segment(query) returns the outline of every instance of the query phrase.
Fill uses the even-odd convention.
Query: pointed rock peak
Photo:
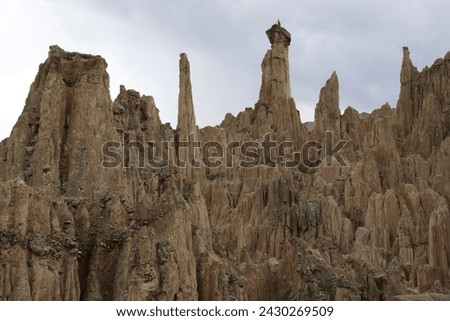
[[[266,35],[267,35],[272,46],[276,44],[282,44],[285,46],[289,46],[291,41],[291,35],[285,28],[281,27],[281,23],[278,19],[278,22],[271,27],[271,28],[266,31]]]
[[[386,103],[382,105],[379,109],[375,109],[370,115],[374,118],[385,119],[389,121],[393,116],[393,111],[395,114],[395,112],[391,107],[387,101]]]
[[[412,64],[412,62],[410,58],[410,52],[408,48],[409,47],[403,47],[403,57],[402,61],[401,78],[401,83],[407,82],[411,80],[412,79],[414,74],[418,72],[416,67]]]
[[[338,77],[336,71],[333,71],[332,75],[330,77],[327,81],[327,86],[331,85],[338,84]]]
[[[450,51],[449,51],[445,54],[444,59],[445,60],[450,60]]]
[[[177,128],[180,132],[183,137],[195,132],[196,128],[196,122],[195,118],[192,94],[192,89],[190,75],[190,66],[189,61],[185,53],[180,53],[179,70],[179,86],[178,109],[178,121]]]
[[[336,96],[338,97],[339,88],[339,84],[338,77],[336,71],[333,71],[332,75],[330,77],[326,82],[325,86],[321,89],[320,96],[320,100],[328,100],[332,96]]]
[[[315,111],[315,117],[316,127],[319,132],[326,130],[331,130],[340,135],[340,119],[339,96],[339,86],[338,77],[335,70],[327,81],[324,87],[321,88],[320,94],[319,101],[316,106]]]
[[[410,53],[409,48],[405,46],[406,47],[401,48],[403,49],[403,61],[410,61]]]
[[[180,72],[186,72],[190,73],[190,64],[186,53],[181,53],[180,56],[180,63],[179,61]]]
[[[392,109],[392,108],[388,102],[386,102],[382,105],[381,109],[385,108],[386,109]]]
[[[411,60],[410,56],[410,52],[408,47],[403,47],[403,53],[402,64],[402,68],[414,68],[414,67]]]
[[[119,95],[126,95],[127,90],[125,86],[124,85],[120,85],[119,90]]]

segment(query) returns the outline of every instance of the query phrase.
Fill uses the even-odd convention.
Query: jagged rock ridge
[[[404,48],[399,101],[396,110],[386,105],[366,116],[349,107],[340,115],[338,77],[334,72],[321,91],[316,109],[314,126],[307,129],[302,123],[290,91],[288,49],[292,35],[278,23],[266,32],[271,45],[262,62],[262,82],[258,103],[235,116],[228,113],[220,126],[198,129],[195,120],[189,62],[185,54],[180,55],[180,83],[178,124],[175,129],[160,121],[154,99],[121,86],[118,97],[111,101],[106,61],[99,56],[66,52],[54,45],[31,87],[23,112],[8,138],[0,143],[0,300],[323,300],[449,299],[450,227],[450,71],[450,54],[420,72],[412,64],[408,49]],[[307,142],[315,141],[324,143],[325,131],[333,132],[333,146],[340,138],[348,141],[341,153],[346,163],[323,166],[287,165],[294,154]],[[229,146],[233,142],[263,142],[268,133],[275,142],[292,142],[286,153],[278,149],[266,150],[259,145],[243,154],[236,148],[221,150],[230,161],[207,167],[194,142],[215,142],[216,156],[222,156],[217,146]],[[332,155],[318,148],[311,156],[325,159]],[[249,157],[261,160],[252,166],[238,166]],[[192,166],[194,160],[200,160],[200,166]]]

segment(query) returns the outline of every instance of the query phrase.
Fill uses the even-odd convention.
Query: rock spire
[[[321,90],[315,113],[315,126],[303,127],[290,90],[288,50],[292,35],[279,22],[266,31],[271,45],[262,62],[262,82],[258,103],[234,116],[228,113],[220,125],[198,129],[195,120],[189,62],[185,53],[180,56],[179,114],[176,128],[161,123],[154,99],[121,85],[119,95],[111,102],[106,61],[100,56],[66,52],[57,46],[51,46],[48,58],[40,67],[22,113],[8,138],[0,142],[0,300],[365,300],[450,299],[450,86],[450,53],[420,72],[412,65],[408,49],[404,49],[400,76],[401,92],[396,109],[386,104],[370,113],[361,113],[350,107],[340,114],[338,77],[334,72]],[[178,146],[180,160],[189,161],[192,156],[203,163],[198,169],[175,163],[166,143]],[[325,130],[338,132],[334,141],[319,145]],[[306,155],[313,166],[300,165],[292,147]],[[191,134],[191,141],[210,148],[198,158],[199,147],[188,142]],[[344,162],[319,163],[335,156],[337,151]],[[349,141],[344,149],[338,150],[337,137]]]

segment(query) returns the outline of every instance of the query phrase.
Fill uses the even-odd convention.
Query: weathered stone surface
[[[256,104],[235,116],[227,113],[219,126],[198,129],[196,125],[189,62],[185,53],[180,56],[179,109],[176,129],[161,123],[154,98],[121,86],[117,99],[111,101],[105,60],[99,56],[66,52],[54,45],[31,87],[23,112],[8,138],[0,143],[0,299],[11,300],[415,300],[448,300],[450,284],[450,116],[449,55],[420,72],[412,65],[408,48],[404,48],[400,79],[401,89],[397,109],[386,104],[369,114],[361,113],[350,107],[340,114],[338,78],[334,72],[321,91],[313,124],[303,125],[290,90],[288,49],[292,36],[279,23],[266,31],[271,45],[262,62],[261,90]],[[288,166],[294,151],[299,151],[304,142],[314,140],[324,143],[324,131],[334,132],[332,146],[341,138],[349,141],[340,153],[346,164],[331,163],[312,168],[304,165]],[[266,133],[277,143],[288,141],[293,144],[285,151],[274,148],[268,152],[260,145],[253,150],[227,149],[230,143],[264,142]],[[201,144],[214,140],[223,147],[222,154],[217,148],[211,155],[224,161],[215,166],[207,166],[197,146],[188,140],[189,135]],[[248,168],[240,162],[254,156],[258,161]],[[331,156],[317,148],[310,156],[319,157]],[[184,168],[176,160],[192,160]]]
[[[320,93],[320,97],[315,110],[315,129],[318,136],[323,135],[323,131],[329,131],[333,132],[335,138],[341,138],[341,132],[339,100],[339,87],[338,78],[336,72],[333,72],[331,76],[327,81],[325,86],[321,89]]]
[[[404,154],[419,154],[427,158],[434,150],[439,148],[439,144],[449,135],[450,129],[450,111],[449,113],[450,99],[448,93],[450,90],[450,84],[448,76],[450,67],[450,61],[441,59],[440,61],[436,61],[430,68],[426,68],[419,73],[413,65],[410,58],[408,48],[404,48],[404,53],[401,74],[401,86],[397,116],[399,143],[400,151]]]
[[[295,103],[291,95],[288,50],[291,39],[289,34],[286,29],[275,23],[266,33],[271,43],[271,49],[267,51],[262,63],[262,81],[259,95],[259,99],[255,106],[254,114],[254,121],[259,129],[259,135],[268,133],[272,133],[277,140],[288,140],[296,142],[297,144],[304,141],[306,136],[304,127],[301,123],[299,113],[295,107]],[[249,127],[250,123],[244,126]]]

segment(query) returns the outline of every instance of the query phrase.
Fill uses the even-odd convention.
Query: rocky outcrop
[[[192,93],[192,87],[190,77],[190,64],[185,53],[182,53],[180,56],[179,70],[180,70],[179,88],[178,107],[178,121],[177,130],[179,130],[182,137],[186,137],[190,134],[196,132],[196,125],[194,109]]]
[[[180,55],[180,80],[177,127],[161,123],[154,98],[121,86],[117,99],[110,100],[106,60],[98,56],[67,52],[53,45],[31,88],[23,112],[8,138],[0,143],[0,299],[9,300],[433,300],[448,299],[450,291],[450,176],[449,61],[447,56],[420,72],[412,64],[408,49],[404,48],[400,79],[401,89],[397,109],[386,104],[368,115],[350,107],[340,113],[338,76],[334,73],[321,90],[313,124],[304,127],[290,91],[288,50],[292,36],[279,23],[266,30],[271,46],[262,61],[262,81],[258,102],[236,115],[227,114],[220,126],[200,128],[196,126],[189,61],[184,53]]]
[[[259,134],[271,133],[280,141],[285,140],[296,141],[299,147],[301,142],[305,141],[305,131],[301,123],[299,114],[295,106],[295,102],[291,96],[288,50],[291,40],[291,36],[288,31],[279,24],[276,24],[266,31],[268,37],[271,44],[271,49],[267,51],[262,63],[262,82],[258,101],[255,106],[255,112],[256,124],[259,128]]]
[[[339,95],[339,87],[338,78],[336,72],[333,72],[331,76],[327,81],[325,86],[321,89],[319,101],[316,107],[315,112],[315,130],[318,136],[323,135],[324,131],[329,131],[333,132],[334,136],[338,138],[341,138],[340,127],[341,127],[340,120]]]
[[[175,139],[175,148],[176,158],[179,168],[185,172],[186,180],[187,185],[183,185],[181,189],[187,188],[184,186],[191,186],[193,183],[194,176],[201,163],[199,162],[200,158],[199,147],[195,145],[199,140],[198,130],[196,125],[192,92],[192,88],[190,76],[190,64],[186,54],[182,53],[180,56],[179,69],[179,86],[178,109],[178,121]]]
[[[450,98],[448,93],[450,89],[450,84],[447,76],[450,68],[450,59],[440,58],[435,61],[431,67],[427,67],[419,73],[413,65],[411,61],[408,48],[403,47],[403,60],[401,74],[401,86],[400,95],[398,103],[398,128],[399,144],[404,154],[419,154],[424,157],[428,157],[439,145],[449,134],[450,130]]]
[[[75,234],[74,218],[64,201],[60,198],[58,199],[52,190],[44,187],[37,190],[27,185],[22,181],[10,181],[0,184],[0,208],[1,214],[0,223],[1,259],[0,280],[0,295],[1,299],[18,300],[80,300],[80,291],[78,271],[78,259],[82,253]]]

